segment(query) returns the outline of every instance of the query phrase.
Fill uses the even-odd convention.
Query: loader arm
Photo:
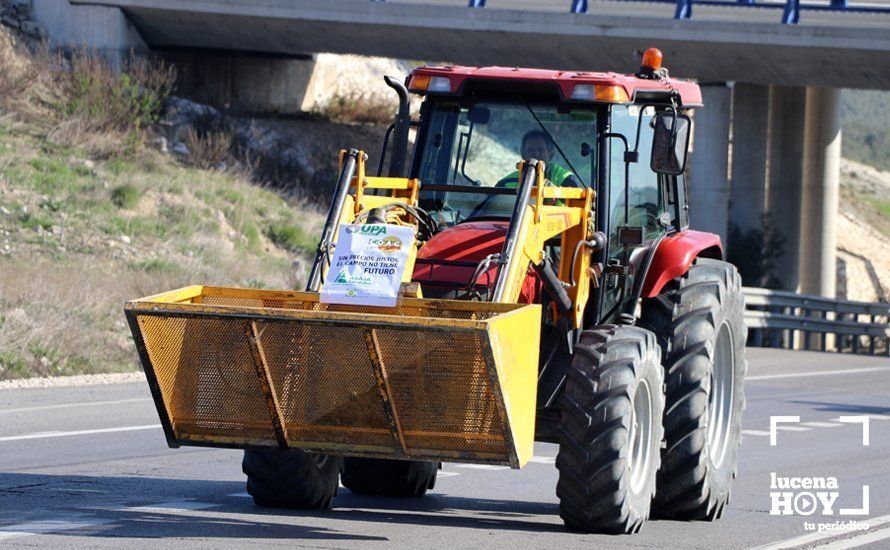
[[[524,182],[517,191],[519,195],[500,256],[493,302],[513,304],[517,302],[530,266],[538,265],[543,261],[546,244],[556,237],[560,237],[560,248],[564,251],[557,271],[560,281],[572,304],[570,315],[574,328],[581,328],[583,312],[590,294],[590,254],[571,254],[579,245],[588,242],[592,228],[591,212],[595,190],[583,188],[564,188],[547,185],[544,178],[545,166],[542,161],[529,166],[524,160],[518,166]],[[365,177],[365,156],[360,150],[356,155],[355,175],[350,178],[348,191],[336,220],[336,225],[325,232],[334,236],[328,248],[336,243],[337,226],[352,223],[360,213],[395,203],[405,203],[416,207],[422,184],[418,179]],[[404,283],[410,282],[417,251],[415,247],[410,254],[403,278]],[[347,166],[343,159],[350,154],[342,150],[340,163],[341,171]],[[326,274],[329,262],[322,261],[322,273]],[[371,194],[370,190],[384,190],[386,194]],[[410,220],[396,219],[396,223],[411,224]]]

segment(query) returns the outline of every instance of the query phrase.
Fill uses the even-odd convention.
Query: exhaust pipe
[[[410,127],[409,104],[409,95],[406,86],[401,82],[390,76],[385,76],[384,79],[387,85],[394,89],[398,95],[399,99],[399,106],[394,125],[393,144],[388,173],[388,177],[405,177],[405,163],[407,154],[408,136]]]

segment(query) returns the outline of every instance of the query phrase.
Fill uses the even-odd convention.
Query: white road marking
[[[799,432],[808,431],[812,428],[805,427],[795,426],[777,426],[775,429],[779,431],[788,431]]]
[[[0,414],[28,412],[79,407],[99,406],[121,404],[141,402],[152,401],[152,398],[135,398],[131,399],[85,402],[42,406],[29,407],[12,409],[0,410]]]
[[[0,437],[0,442],[37,439],[64,437],[72,436],[111,433],[157,429],[161,428],[161,424],[154,424],[152,425],[132,426],[124,427],[84,430],[64,432],[47,432],[27,434],[25,435]]]
[[[806,372],[768,375],[749,376],[744,379],[747,381],[769,380],[776,379],[795,378],[815,376],[822,376],[857,373],[880,371],[885,371],[890,372],[890,368],[886,367],[869,367],[865,368],[849,369],[825,371],[810,371]]]
[[[870,532],[850,538],[843,539],[831,542],[827,544],[816,546],[815,549],[824,550],[847,550],[851,548],[856,548],[879,541],[890,539],[890,527],[876,532]]]
[[[530,463],[531,462],[546,464],[555,464],[555,457],[539,456],[535,456],[530,459]]]
[[[496,465],[476,464],[456,464],[455,466],[459,468],[471,469],[488,470],[506,470],[510,468],[507,466]]]
[[[110,523],[110,520],[90,518],[81,514],[73,514],[54,518],[34,521],[18,524],[0,527],[0,541],[16,537],[36,535],[65,530],[80,529]]]
[[[754,430],[743,430],[741,431],[742,435],[759,436],[769,436],[770,432],[768,431]]]
[[[809,422],[802,422],[801,425],[803,426],[807,426],[821,428],[827,428],[841,426],[841,423],[833,422],[825,422],[811,421]]]
[[[174,501],[140,506],[126,507],[123,509],[130,511],[165,511],[169,510],[176,511],[200,510],[220,506],[219,504],[194,501]]]
[[[246,492],[241,492],[243,493],[236,493],[227,495],[228,497],[241,498],[253,498],[250,494]]]
[[[753,550],[785,550],[799,547],[821,541],[825,541],[843,536],[851,533],[847,532],[834,530],[832,531],[824,531],[820,533],[813,533],[804,535],[781,541],[773,542],[756,548]],[[885,524],[890,523],[890,515],[887,515],[859,521],[859,523],[868,524],[870,530]],[[842,540],[838,542],[846,542],[853,539]],[[838,548],[847,548],[850,546],[841,546]],[[822,546],[817,546],[817,548],[825,548]],[[879,531],[882,533],[886,531]]]
[[[445,471],[440,471],[438,472],[437,473],[437,478],[448,477],[453,477],[458,476],[461,474],[457,472]]]
[[[872,414],[868,415],[867,416],[872,420],[890,420],[890,415]],[[842,415],[841,417],[833,418],[832,421],[841,422],[841,418],[845,418]]]

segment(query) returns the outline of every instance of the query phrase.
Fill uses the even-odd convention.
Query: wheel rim
[[[728,323],[723,323],[720,328],[714,349],[714,359],[710,377],[711,385],[709,397],[708,444],[709,452],[713,465],[718,468],[723,464],[729,444],[733,413],[734,387],[734,355],[732,333]]]
[[[641,380],[636,390],[633,400],[633,407],[629,432],[629,451],[628,468],[630,479],[630,486],[633,493],[639,493],[645,484],[651,467],[652,436],[653,432],[652,419],[652,396],[647,380]]]

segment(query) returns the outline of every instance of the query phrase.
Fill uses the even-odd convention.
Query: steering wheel
[[[659,217],[658,206],[653,203],[648,202],[633,206],[630,210],[644,213],[646,217],[647,225],[650,220],[654,220],[657,224]]]

